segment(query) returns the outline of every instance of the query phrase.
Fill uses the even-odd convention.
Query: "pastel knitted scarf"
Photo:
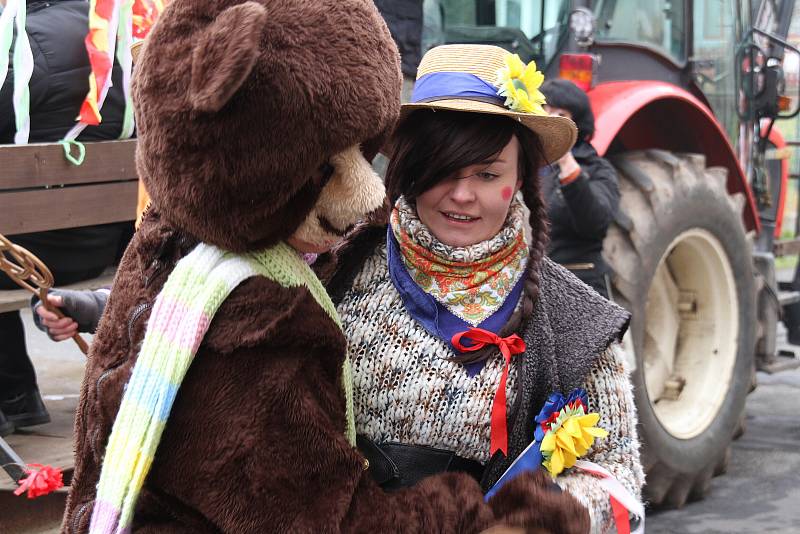
[[[408,203],[404,197],[400,197],[396,203],[390,218],[391,229],[398,243],[404,264],[415,283],[424,291],[432,296],[449,311],[472,326],[476,326],[494,314],[501,307],[524,273],[529,253],[524,237],[523,225],[524,215],[523,202],[516,196],[512,202],[506,221],[500,231],[491,239],[465,247],[453,247],[440,242],[419,218],[414,207]]]
[[[123,396],[107,445],[90,526],[90,533],[121,533],[130,531],[134,509],[139,493],[148,473],[178,390],[216,312],[227,297],[242,281],[253,276],[264,276],[284,287],[306,286],[317,302],[341,329],[341,324],[333,304],[319,280],[298,254],[287,245],[282,243],[260,252],[236,255],[207,244],[201,243],[177,263],[155,301],[139,354]],[[352,372],[349,360],[345,359],[343,376],[347,413],[346,436],[355,444],[355,430],[352,406]]]

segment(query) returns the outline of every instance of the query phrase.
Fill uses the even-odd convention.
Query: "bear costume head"
[[[136,167],[159,213],[171,223],[200,240],[234,252],[254,251],[287,239],[305,252],[327,250],[359,218],[382,205],[384,189],[368,163],[387,137],[399,113],[401,80],[399,53],[382,18],[370,0],[274,0],[268,1],[214,0],[172,1],[147,39],[137,63],[133,87],[139,136]]]

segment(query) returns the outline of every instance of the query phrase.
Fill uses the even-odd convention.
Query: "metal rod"
[[[20,479],[25,476],[25,472],[24,468],[25,464],[21,458],[1,436],[0,439],[0,465],[16,484]]]
[[[0,271],[4,272],[11,280],[39,297],[44,307],[54,313],[60,318],[64,317],[63,313],[58,309],[50,305],[46,297],[48,289],[53,286],[54,281],[52,273],[42,261],[29,251],[15,244],[0,233]],[[77,332],[72,338],[84,354],[88,354],[89,347],[87,343]]]

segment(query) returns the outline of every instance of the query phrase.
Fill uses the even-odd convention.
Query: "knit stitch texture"
[[[596,440],[593,446],[583,459],[599,464],[609,470],[631,494],[640,500],[642,487],[644,483],[644,474],[639,458],[639,443],[636,425],[636,412],[631,385],[625,363],[625,357],[619,344],[613,344],[599,356],[585,383],[590,405],[589,410],[601,414],[597,426],[610,432],[606,438]],[[571,494],[589,510],[593,533],[605,533],[612,529],[614,521],[607,494],[599,485],[598,478],[571,468],[567,474],[556,478],[556,483]]]
[[[476,376],[470,377],[464,365],[450,361],[455,354],[444,341],[427,333],[407,311],[392,283],[388,272],[385,247],[381,247],[366,263],[356,279],[352,289],[338,307],[348,339],[348,353],[353,363],[354,375],[354,401],[357,431],[378,443],[387,442],[408,443],[455,451],[460,456],[486,463],[490,456],[490,412],[503,368],[503,358],[498,349]],[[517,366],[513,357],[506,388],[507,406],[512,406],[516,397]]]
[[[348,352],[353,360],[357,431],[378,442],[394,441],[406,444],[425,445],[454,451],[461,456],[486,463],[489,459],[491,401],[503,367],[499,350],[478,375],[470,379],[461,365],[447,361],[454,354],[446,344],[430,335],[407,313],[389,278],[385,245],[379,245],[363,264],[337,307],[348,336]],[[581,384],[587,391],[591,410],[601,413],[600,426],[609,432],[609,437],[598,441],[584,458],[608,468],[632,494],[639,498],[644,477],[639,460],[639,444],[636,432],[636,416],[631,387],[618,345],[613,344],[599,350]],[[612,528],[613,519],[607,494],[592,476],[569,470],[555,480],[589,509],[593,532],[605,532]],[[520,401],[517,384],[524,368],[514,357],[507,390],[509,407]],[[562,273],[561,269],[547,263],[545,273],[545,287]],[[517,436],[533,435],[531,428],[515,430]],[[530,351],[536,349],[526,328],[526,341]],[[524,388],[526,399],[532,402],[537,396]],[[573,384],[574,380],[565,375],[561,385]],[[527,412],[538,412],[538,405],[528,407]]]

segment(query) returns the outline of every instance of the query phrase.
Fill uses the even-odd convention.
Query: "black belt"
[[[450,471],[465,472],[480,482],[484,469],[481,463],[458,456],[454,452],[425,446],[419,446],[388,442],[377,444],[360,434],[357,438],[357,445],[360,451],[369,461],[369,471],[374,480],[384,489],[388,491],[399,489],[413,485],[424,478],[438,473]]]

